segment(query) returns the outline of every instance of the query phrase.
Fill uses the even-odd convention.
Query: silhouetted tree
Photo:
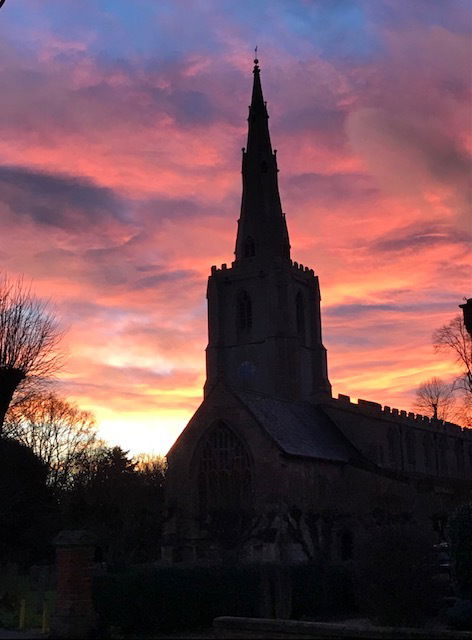
[[[453,385],[448,385],[436,376],[421,384],[417,389],[414,407],[418,412],[431,417],[442,420],[447,420],[451,418],[455,401],[453,393]]]
[[[141,456],[136,460],[131,459],[128,453],[119,447],[105,448],[95,453],[79,473],[75,475],[73,485],[64,494],[63,507],[67,527],[85,527],[94,532],[97,537],[105,559],[112,563],[138,562],[156,559],[158,555],[162,521],[165,466],[161,458],[152,459]]]
[[[47,466],[27,447],[8,438],[1,438],[0,443],[0,560],[5,561],[21,562],[26,564],[44,558],[58,523],[58,511],[50,489],[47,485]]]
[[[13,281],[4,276],[0,281],[0,435],[2,430],[5,416],[16,390],[29,379],[35,379],[47,376],[56,370],[59,364],[59,357],[55,349],[61,336],[56,319],[48,307],[47,303],[34,297],[29,286],[25,285],[22,279]]]
[[[435,350],[439,352],[449,352],[454,358],[456,362],[461,367],[461,373],[456,382],[456,388],[462,390],[467,396],[472,397],[472,339],[465,327],[462,316],[457,316],[447,324],[443,326],[433,333],[433,342]]]
[[[433,333],[433,344],[436,352],[442,352],[451,354],[461,370],[453,385],[455,395],[460,397],[460,402],[456,404],[453,417],[456,422],[465,426],[472,426],[472,339],[465,327],[462,316],[457,316]]]
[[[90,412],[81,410],[76,406],[52,393],[31,395],[11,408],[6,415],[3,433],[29,447],[48,467],[48,482],[56,491],[72,482],[73,476],[81,470],[100,443],[97,438],[95,420]]]

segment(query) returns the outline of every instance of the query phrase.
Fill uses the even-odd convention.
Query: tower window
[[[260,166],[261,166],[261,172],[263,173],[267,173],[268,169],[268,166],[266,161],[263,161]]]
[[[208,434],[201,449],[198,477],[198,484],[200,511],[202,515],[207,514],[215,510],[236,510],[245,509],[249,506],[251,483],[251,468],[249,456],[243,442],[224,422],[219,422]]]
[[[250,297],[246,291],[241,291],[238,297],[237,304],[237,326],[240,331],[249,331],[252,326],[252,305]]]
[[[296,317],[297,333],[304,341],[305,337],[305,308],[304,299],[302,293],[298,291],[296,298]]]
[[[254,241],[252,237],[248,236],[245,242],[244,247],[244,257],[251,257],[255,256],[255,245]]]

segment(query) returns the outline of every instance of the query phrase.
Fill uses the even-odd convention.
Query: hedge
[[[95,606],[103,627],[117,627],[125,631],[155,631],[163,632],[194,629],[202,629],[210,627],[214,618],[223,615],[250,617],[260,617],[262,575],[275,575],[281,569],[284,575],[290,574],[292,589],[292,615],[298,618],[306,618],[352,612],[354,605],[352,586],[348,573],[341,567],[322,568],[318,565],[308,564],[280,568],[276,565],[249,565],[227,566],[181,566],[129,569],[96,577],[94,584]]]

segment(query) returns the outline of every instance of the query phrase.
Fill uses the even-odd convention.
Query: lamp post
[[[463,314],[464,324],[468,332],[472,337],[472,298],[468,298],[464,304],[458,306],[463,310]]]

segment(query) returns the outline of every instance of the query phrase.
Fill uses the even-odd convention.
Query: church
[[[249,111],[247,144],[242,155],[242,202],[236,237],[235,259],[230,265],[212,266],[208,282],[208,338],[204,400],[168,454],[166,514],[161,558],[166,562],[219,561],[227,554],[243,562],[303,562],[323,557],[338,562],[351,560],[363,535],[381,524],[410,522],[432,531],[440,543],[449,512],[472,486],[472,430],[364,400],[353,403],[347,395],[332,396],[322,332],[319,281],[313,269],[292,260],[289,236],[278,187],[277,153],[272,148],[258,62],[254,60],[252,100]]]

